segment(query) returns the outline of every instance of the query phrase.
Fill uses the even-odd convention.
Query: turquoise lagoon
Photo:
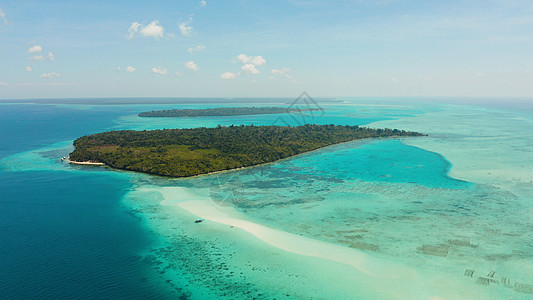
[[[508,105],[452,104],[407,100],[341,99],[319,102],[325,113],[302,117],[272,115],[181,119],[143,119],[136,116],[140,111],[180,107],[193,108],[224,106],[229,104],[196,104],[74,105],[4,104],[0,106],[2,140],[7,141],[0,150],[1,226],[3,234],[1,247],[0,294],[3,298],[217,298],[224,299],[247,298],[283,299],[331,298],[396,299],[533,299],[533,108],[516,109]],[[72,150],[71,141],[79,136],[107,130],[177,128],[239,124],[294,124],[301,123],[366,125],[420,131],[430,135],[419,138],[365,140],[336,145],[263,166],[186,179],[172,179],[95,167],[69,166],[59,160]],[[201,216],[207,220],[199,225],[192,222]]]

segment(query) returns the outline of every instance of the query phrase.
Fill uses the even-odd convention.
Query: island
[[[248,115],[273,114],[293,113],[297,113],[323,110],[319,108],[302,109],[296,108],[272,107],[221,107],[219,108],[195,109],[180,109],[164,110],[144,112],[138,114],[139,117],[192,117],[215,116],[225,116]]]
[[[69,156],[70,161],[100,163],[114,168],[172,177],[187,177],[258,165],[275,161],[331,145],[367,138],[421,136],[425,134],[395,129],[374,129],[356,126],[324,125],[308,124],[296,127],[272,126],[220,126],[213,128],[173,129],[135,131],[131,130],[111,131],[80,137],[74,141],[75,150]]]

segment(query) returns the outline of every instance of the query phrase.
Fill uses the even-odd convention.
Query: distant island
[[[310,109],[286,108],[282,107],[222,107],[218,108],[198,109],[180,109],[164,110],[144,112],[138,114],[139,117],[192,117],[215,116],[224,116],[247,115],[272,114],[295,113],[310,111],[314,111],[323,110],[319,108]]]
[[[171,129],[144,131],[134,131],[130,130],[105,132],[81,137],[74,141],[75,150],[70,154],[69,159],[74,162],[102,163],[110,167],[158,175],[176,177],[187,177],[268,163],[331,145],[366,138],[412,136],[421,136],[425,134],[394,129],[373,129],[356,126],[322,125],[308,125],[294,127],[268,126],[219,126],[215,128]]]

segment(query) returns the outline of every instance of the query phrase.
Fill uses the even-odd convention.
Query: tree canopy
[[[178,109],[166,110],[143,112],[138,114],[139,117],[188,117],[211,116],[223,116],[246,115],[271,114],[296,113],[305,111],[320,110],[318,109],[300,109],[277,107],[222,107],[218,108],[198,109]]]
[[[188,177],[212,172],[251,166],[274,161],[330,145],[366,138],[409,136],[420,136],[424,134],[394,129],[373,129],[356,126],[308,125],[294,127],[268,126],[220,126],[213,128],[174,129],[135,131],[129,130],[105,132],[81,137],[74,141],[75,150],[69,155],[72,161],[86,161],[101,162],[111,167],[121,169],[174,177]]]

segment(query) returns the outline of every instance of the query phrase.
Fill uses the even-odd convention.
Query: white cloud
[[[193,61],[189,61],[185,63],[185,67],[190,70],[194,71],[198,71],[199,69],[198,65]]]
[[[140,30],[140,32],[144,37],[148,37],[159,38],[163,37],[164,32],[164,28],[163,27],[159,25],[159,20],[155,20]]]
[[[194,47],[188,48],[188,52],[192,54],[195,52],[199,52],[205,49],[206,47],[203,45],[199,45]]]
[[[120,72],[121,71],[121,67],[119,65],[116,69],[116,71]]]
[[[40,78],[46,78],[59,77],[60,75],[59,73],[51,72],[49,73],[44,73],[40,75]]]
[[[132,67],[133,66],[128,66],[126,69],[126,71],[132,73],[136,71],[136,68]]]
[[[133,38],[134,36],[138,31],[141,24],[137,22],[132,22],[128,30],[129,33],[128,38],[129,39]]]
[[[32,72],[32,68],[30,66],[26,66],[26,68],[25,68],[27,72]]]
[[[251,63],[256,66],[260,66],[266,63],[266,60],[261,56],[256,56],[252,59]]]
[[[5,25],[8,25],[8,23],[5,12],[0,8],[0,17],[3,21]],[[204,2],[206,1],[201,1]]]
[[[248,56],[244,54],[241,54],[236,57],[244,64],[246,64],[250,63],[256,66],[260,66],[266,63],[266,60],[261,56]]]
[[[31,47],[28,49],[29,54],[30,53],[38,53],[42,51],[42,47],[38,45],[35,45]]]
[[[5,86],[9,84],[6,82],[0,81],[0,86]]]
[[[271,70],[271,74],[277,75],[291,79],[294,77],[287,73],[292,69],[288,68],[285,67],[280,69],[275,69]]]
[[[266,64],[266,60],[261,56],[249,56],[245,54],[238,54],[237,59],[243,64],[241,67],[242,72],[238,73],[239,76],[245,74],[258,74],[261,72],[256,67]],[[236,74],[228,72],[224,73],[221,77],[223,79],[235,79]]]
[[[42,47],[38,45],[34,45],[27,50],[29,51],[27,52],[35,54],[33,56],[29,57],[29,59],[34,60],[47,60],[54,61],[55,58],[53,53],[50,51],[49,51],[47,56],[46,57],[43,55],[38,53],[42,52],[43,48]]]
[[[167,69],[163,68],[159,66],[158,68],[154,67],[152,68],[152,72],[156,74],[165,75],[167,73]]]
[[[221,79],[228,80],[234,79],[236,76],[236,74],[230,72],[227,72],[223,73],[220,77]]]
[[[244,54],[241,54],[236,57],[243,63],[243,64],[251,62],[252,58],[253,57],[250,57]]]
[[[158,20],[153,20],[152,22],[145,26],[142,24],[138,22],[132,22],[128,30],[129,33],[127,37],[128,39],[132,39],[134,37],[139,33],[144,37],[152,37],[156,39],[160,38],[164,36],[164,28],[160,25]]]
[[[246,64],[241,67],[241,68],[244,73],[255,74],[259,74],[260,72],[261,71],[257,70],[255,65],[253,64]]]
[[[207,2],[204,0],[203,0],[199,2],[199,5],[202,7],[206,7],[207,6]]]
[[[178,26],[182,35],[189,36],[192,34],[192,26],[189,26],[190,23],[192,23],[192,17],[188,20],[190,21],[180,23]]]

